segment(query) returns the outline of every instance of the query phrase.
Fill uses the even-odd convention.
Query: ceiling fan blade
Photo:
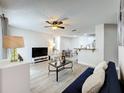
[[[62,21],[58,21],[59,26],[60,25],[64,23]]]
[[[53,24],[51,22],[47,21],[46,22],[46,23],[51,24]]]
[[[44,26],[46,28],[51,27],[53,26]]]
[[[65,29],[65,27],[59,26],[57,26],[58,28]]]

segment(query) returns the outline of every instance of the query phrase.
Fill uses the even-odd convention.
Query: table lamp
[[[16,48],[20,48],[24,47],[24,42],[23,37],[15,36],[4,36],[3,41],[3,46],[4,48],[8,48],[12,49],[11,54],[11,62],[15,62],[18,61],[18,57],[17,50]]]

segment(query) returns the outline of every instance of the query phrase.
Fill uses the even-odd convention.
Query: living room
[[[124,59],[123,53],[124,49],[123,44],[124,46],[123,19],[123,0],[95,0],[91,1],[87,0],[78,0],[74,1],[64,0],[59,1],[55,0],[41,0],[37,1],[29,0],[0,0],[0,64],[0,93],[64,93],[123,93],[123,84],[124,76],[123,63]],[[110,72],[114,73],[112,76]],[[94,81],[95,79],[99,82]],[[98,83],[99,87],[98,88],[97,84]],[[110,84],[107,83],[110,82]]]

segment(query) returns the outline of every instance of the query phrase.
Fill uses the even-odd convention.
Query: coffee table
[[[48,67],[49,73],[52,72],[56,72],[56,80],[58,83],[58,72],[59,72],[65,69],[72,69],[72,71],[73,71],[72,67],[73,69],[73,62],[71,61],[66,61],[65,63],[57,62],[50,62],[48,63]],[[55,68],[55,70],[53,70],[50,68],[51,66]],[[69,65],[70,64],[70,66],[66,66]]]

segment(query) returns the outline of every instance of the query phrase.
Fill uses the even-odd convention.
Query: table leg
[[[71,67],[73,73],[73,61],[72,63],[72,66]]]
[[[50,73],[50,65],[48,63],[48,76]]]
[[[58,68],[56,68],[56,80],[58,83]]]

